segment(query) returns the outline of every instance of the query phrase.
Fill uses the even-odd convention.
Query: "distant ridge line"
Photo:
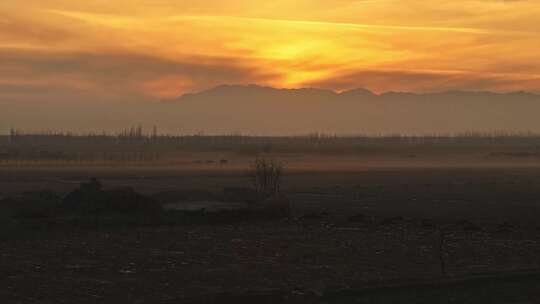
[[[360,87],[341,91],[329,89],[313,87],[285,88],[281,88],[255,84],[223,84],[208,89],[190,92],[171,99],[167,99],[164,101],[172,101],[183,98],[185,96],[190,96],[212,92],[217,92],[234,89],[240,90],[245,89],[274,91],[279,92],[323,92],[333,94],[337,96],[358,93],[363,93],[367,95],[377,96],[394,95],[413,95],[418,96],[443,95],[447,94],[456,95],[464,94],[475,95],[483,94],[492,95],[521,95],[540,96],[539,93],[520,90],[504,92],[500,92],[485,90],[448,90],[427,92],[393,91],[393,90],[377,93],[369,89]]]

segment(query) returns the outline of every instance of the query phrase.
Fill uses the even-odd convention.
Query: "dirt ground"
[[[3,303],[183,303],[222,293],[246,294],[252,292],[287,292],[302,297],[322,294],[329,290],[358,289],[391,283],[438,280],[442,277],[460,277],[503,272],[537,271],[540,266],[540,169],[533,164],[460,166],[416,164],[411,166],[341,165],[331,169],[311,163],[291,163],[283,186],[292,203],[294,219],[269,222],[210,226],[204,225],[102,229],[71,229],[33,230],[23,238],[5,238],[0,241],[0,297]],[[130,186],[143,193],[151,195],[164,191],[194,189],[217,191],[227,187],[249,186],[245,166],[233,164],[229,166],[205,165],[198,167],[123,168],[38,167],[0,167],[0,194],[6,196],[26,191],[48,189],[65,194],[90,177],[98,177],[106,187]],[[349,221],[352,215],[362,215],[360,221]],[[441,248],[444,265],[444,275],[441,266]],[[463,220],[474,224],[472,229]],[[444,239],[441,247],[441,229]]]
[[[401,216],[415,218],[427,218],[440,221],[454,221],[464,219],[494,223],[510,221],[523,225],[540,225],[540,168],[535,161],[492,162],[477,158],[459,160],[442,158],[437,162],[430,160],[374,159],[370,160],[333,157],[307,157],[289,156],[283,158],[286,170],[283,186],[283,190],[291,199],[294,211],[299,216],[309,213],[326,211],[336,218],[358,213],[388,217]],[[228,165],[212,164],[195,164],[191,161],[185,161],[190,165],[180,166],[108,167],[52,166],[0,166],[0,197],[12,195],[27,191],[52,190],[62,194],[68,193],[92,177],[97,177],[107,188],[132,187],[137,191],[149,195],[170,191],[199,190],[217,193],[228,187],[250,187],[250,181],[248,177],[249,159],[233,159]]]
[[[245,294],[252,292],[284,292],[319,295],[332,290],[358,289],[392,283],[436,281],[442,277],[439,256],[439,240],[437,230],[430,228],[421,228],[417,223],[407,222],[390,225],[372,224],[337,226],[279,222],[254,224],[120,229],[105,231],[75,231],[35,232],[34,237],[23,240],[4,240],[0,247],[0,268],[2,272],[0,297],[7,303],[182,303],[224,293]],[[458,277],[504,272],[528,271],[538,269],[540,258],[539,233],[533,231],[497,232],[493,229],[477,232],[447,229],[444,258],[447,276]]]

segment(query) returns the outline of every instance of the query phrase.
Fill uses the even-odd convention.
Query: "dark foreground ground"
[[[367,288],[412,284],[438,283],[442,278],[439,251],[439,235],[434,228],[421,227],[413,221],[387,225],[367,224],[331,227],[274,222],[266,223],[230,225],[116,229],[105,231],[73,231],[37,232],[23,240],[5,240],[0,248],[0,267],[2,271],[0,297],[9,303],[197,303],[205,299],[209,301],[220,295],[289,295],[307,303],[321,301],[321,296],[330,296],[341,291],[361,291]],[[446,279],[459,279],[504,273],[515,274],[537,271],[540,260],[540,232],[463,231],[457,228],[448,229],[444,249],[444,261],[446,265]],[[441,294],[463,299],[469,296],[475,299],[491,295],[485,293],[492,285],[482,285],[480,289],[462,293],[454,287],[447,287]],[[498,283],[510,299],[525,300],[539,290],[531,288],[526,291],[510,286],[513,281]],[[523,282],[533,286],[540,286],[537,275]],[[351,298],[357,298],[365,293],[344,293]],[[429,303],[435,295],[420,295]],[[391,289],[382,295],[390,296],[398,291]],[[338,302],[344,297],[337,297],[326,302]],[[408,297],[418,297],[401,290]]]
[[[540,280],[536,274],[540,269],[540,175],[537,168],[391,168],[347,171],[297,171],[288,173],[285,189],[292,201],[294,217],[290,220],[212,225],[143,226],[84,228],[73,226],[52,227],[31,223],[21,231],[11,231],[5,227],[0,240],[0,297],[3,303],[203,303],[207,302],[264,303],[296,302],[313,303],[528,303],[540,302]],[[0,179],[0,191],[5,195],[44,188],[66,193],[90,176],[99,177],[107,187],[133,185],[137,190],[150,195],[164,191],[194,189],[217,191],[225,187],[244,186],[248,182],[242,170],[235,170],[113,169],[35,169],[3,170]]]

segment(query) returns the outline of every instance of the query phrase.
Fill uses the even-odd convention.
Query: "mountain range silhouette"
[[[364,88],[341,92],[313,88],[291,89],[279,89],[254,85],[222,85],[208,90],[183,95],[177,98],[158,102],[49,101],[44,103],[0,101],[0,105],[5,111],[0,112],[0,130],[4,132],[12,126],[28,129],[71,130],[78,131],[119,129],[134,124],[142,124],[148,128],[156,124],[163,132],[184,133],[228,134],[233,133],[267,135],[289,135],[319,132],[329,134],[437,134],[458,133],[471,131],[484,132],[504,131],[511,132],[540,132],[540,95],[526,92],[515,92],[507,93],[454,91],[431,93],[390,92],[377,95]]]

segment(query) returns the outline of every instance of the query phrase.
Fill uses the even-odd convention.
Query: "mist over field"
[[[83,98],[68,94],[55,98],[45,94],[34,101],[21,101],[13,97],[0,98],[0,131],[6,134],[11,127],[34,131],[59,131],[88,132],[115,131],[133,124],[141,124],[149,128],[154,125],[159,127],[160,132],[178,134],[231,134],[272,135],[292,135],[316,133],[348,135],[355,134],[449,134],[469,132],[540,132],[540,121],[537,114],[540,110],[540,95],[523,92],[504,93],[453,91],[436,93],[407,93],[391,92],[378,95],[364,89],[351,90],[339,93],[328,90],[309,88],[303,89],[278,89],[253,85],[247,86],[225,85],[201,92],[183,95],[176,99],[133,101],[127,98],[107,99],[91,96]]]

